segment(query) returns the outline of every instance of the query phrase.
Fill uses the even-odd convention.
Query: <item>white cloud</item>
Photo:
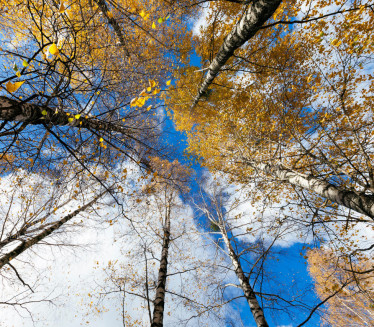
[[[106,272],[102,269],[107,267],[109,261],[125,266],[133,265],[132,271],[140,276],[144,274],[144,263],[141,256],[136,256],[139,252],[139,239],[132,229],[132,223],[124,217],[118,217],[121,208],[105,205],[96,214],[84,215],[86,219],[82,228],[73,228],[72,233],[56,235],[48,240],[55,243],[68,242],[75,246],[63,248],[38,245],[22,254],[14,264],[25,281],[30,284],[39,284],[35,291],[35,295],[29,294],[27,299],[37,299],[43,296],[54,299],[53,304],[46,302],[35,303],[28,306],[34,320],[28,317],[27,311],[10,306],[1,306],[1,326],[14,327],[49,326],[66,327],[91,326],[95,327],[110,326],[122,326],[119,308],[121,303],[117,293],[98,303],[99,285],[105,285]],[[177,273],[168,279],[168,288],[176,293],[181,292],[200,304],[209,305],[216,291],[214,284],[201,292],[201,287],[205,287],[204,280],[224,279],[231,280],[225,275],[221,275],[206,263],[216,260],[215,247],[207,243],[194,224],[192,210],[179,202],[179,207],[172,221],[173,236],[177,237],[170,247],[170,258],[169,273]],[[134,198],[124,195],[126,216],[132,215],[143,236],[142,240],[149,242],[155,255],[158,256],[160,251],[160,240],[156,235],[162,231],[159,219],[151,212],[137,220],[137,215],[142,213],[141,207],[134,205]],[[180,321],[186,321],[196,310],[192,306],[188,307],[181,298],[168,296],[166,303],[165,325],[173,326]],[[147,317],[143,300],[127,295],[126,302],[126,309],[133,318],[138,317],[147,327]],[[128,173],[124,193],[135,190],[134,182],[140,176],[138,170],[133,165],[126,163],[120,170],[126,166]],[[0,301],[10,298],[15,292],[24,290],[23,285],[10,285],[0,290]],[[199,320],[191,321],[191,326],[200,326],[202,322],[212,322],[214,318],[203,315]],[[150,277],[156,278],[157,264],[151,270]],[[117,222],[112,225],[107,224],[110,217],[116,217]],[[227,311],[223,310],[215,315],[225,315]],[[182,274],[176,272],[191,270]],[[95,312],[96,305],[101,312]],[[196,268],[196,258],[200,262]],[[21,315],[14,310],[17,309]],[[154,231],[158,231],[155,236]],[[219,326],[217,322],[213,324]]]
[[[193,26],[192,31],[194,33],[192,34],[197,36],[201,34],[201,29],[207,27],[209,22],[208,23],[207,19],[211,10],[209,7],[210,6],[205,6],[199,11],[199,15],[197,19],[193,22]]]

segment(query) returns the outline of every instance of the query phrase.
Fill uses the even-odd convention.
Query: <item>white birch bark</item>
[[[223,66],[234,53],[234,51],[240,47],[255,35],[261,27],[271,16],[276,10],[281,2],[281,0],[254,0],[250,5],[242,17],[232,30],[226,37],[212,62],[209,67],[206,76],[199,89],[198,93],[193,102],[192,109],[196,106],[201,97],[206,93],[209,87]]]
[[[360,193],[345,189],[342,187],[336,186],[325,180],[309,175],[308,175],[285,168],[279,165],[273,165],[262,163],[255,163],[245,160],[246,163],[253,168],[273,177],[278,180],[283,181],[298,187],[309,190],[337,204],[338,204],[374,219],[374,196],[372,195],[360,194]]]
[[[98,195],[92,200],[88,203],[84,205],[80,208],[74,211],[68,215],[57,221],[26,241],[23,241],[11,251],[3,255],[0,259],[0,269],[5,265],[22,253],[31,247],[36,244],[50,235],[64,224],[92,205],[100,198],[109,191],[105,189],[105,191]]]
[[[251,286],[248,278],[245,274],[243,270],[239,259],[234,250],[227,234],[226,228],[224,227],[224,223],[222,220],[218,225],[228,251],[229,256],[235,269],[235,273],[239,281],[241,288],[243,291],[257,326],[258,327],[268,327],[268,324],[265,318],[263,311]]]

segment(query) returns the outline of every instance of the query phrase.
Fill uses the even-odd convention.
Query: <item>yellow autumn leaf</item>
[[[64,4],[65,3],[61,2],[59,7],[59,11],[57,12],[61,13],[64,13],[66,9]]]
[[[341,40],[335,39],[331,42],[331,45],[338,47],[339,47],[339,45],[343,42]]]
[[[137,102],[136,100],[136,104],[138,107],[142,107],[145,103],[146,99],[144,98],[138,98]]]
[[[130,103],[131,107],[136,106],[136,104],[137,98],[133,98],[135,99],[132,99]]]
[[[21,77],[21,72],[19,71],[17,71],[16,74],[17,77]]]
[[[156,25],[153,21],[152,25],[152,29],[156,29]]]
[[[147,96],[147,94],[146,90],[144,90],[138,95],[143,96]]]
[[[57,46],[54,42],[49,48],[48,50],[50,54],[51,53],[53,55],[58,55],[59,53],[59,51]]]
[[[21,87],[24,82],[25,81],[17,82],[13,83],[9,81],[6,85],[6,90],[11,93],[15,92]]]
[[[101,143],[105,140],[102,138],[100,138],[99,141]]]
[[[69,118],[68,119],[69,124],[70,123],[74,121],[74,119],[75,118],[71,117]]]
[[[113,15],[111,11],[107,11],[107,15],[111,20],[113,17]]]
[[[152,87],[151,89],[150,85],[148,88],[147,86],[147,92],[151,92]]]
[[[156,82],[153,80],[149,80],[149,83],[150,87],[155,87],[156,86]]]
[[[154,95],[158,94],[160,91],[160,89],[156,89],[151,93]]]
[[[149,111],[152,107],[152,105],[148,106],[146,110]]]
[[[306,82],[309,83],[310,83],[313,77],[312,73],[311,75],[308,76]]]
[[[171,84],[171,80],[168,80],[166,83],[167,87],[168,86]]]
[[[77,119],[78,119],[82,116],[79,114],[77,114],[74,116],[76,120]]]

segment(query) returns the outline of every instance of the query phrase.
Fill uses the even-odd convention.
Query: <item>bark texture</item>
[[[156,290],[156,294],[154,302],[154,306],[153,317],[151,327],[162,327],[163,325],[164,308],[165,302],[166,282],[167,276],[168,258],[168,254],[170,239],[170,210],[168,210],[165,221],[162,251],[159,270],[158,275],[158,281]]]
[[[229,256],[235,269],[236,275],[240,283],[241,289],[242,289],[256,323],[257,327],[268,327],[268,324],[266,320],[262,309],[251,286],[248,278],[245,274],[241,266],[240,260],[236,254],[227,234],[227,232],[224,226],[222,220],[219,224],[219,228],[229,253]]]
[[[42,125],[69,126],[89,129],[99,131],[105,131],[109,132],[111,131],[118,132],[125,135],[129,134],[129,130],[123,126],[104,121],[91,117],[85,118],[83,114],[79,119],[75,119],[74,115],[68,113],[60,109],[40,106],[35,104],[22,102],[2,96],[0,96],[0,120],[24,122],[29,124],[38,125]]]
[[[236,49],[237,49],[254,36],[257,32],[276,10],[281,2],[281,0],[254,0],[240,20],[233,29],[226,37],[223,42],[223,43],[209,67],[204,80],[200,87],[198,93],[193,102],[192,109],[196,106],[201,97],[205,94],[222,67],[233,54]]]
[[[119,39],[120,43],[124,50],[127,57],[131,56],[130,55],[127,49],[125,39],[122,32],[121,28],[118,23],[113,17],[109,16],[108,12],[110,12],[105,1],[103,0],[95,0],[95,2],[99,7],[103,14],[105,16],[109,23],[113,28]]]
[[[252,163],[247,161],[248,164],[255,169],[259,170],[268,175],[272,176],[278,180],[284,181],[301,188],[307,189],[333,202],[338,204],[374,219],[374,196],[370,195],[362,194],[336,186],[325,180],[288,169],[278,165],[262,164]]]
[[[108,191],[106,190],[97,196],[91,201],[85,205],[59,220],[38,234],[26,241],[23,241],[11,251],[0,258],[0,269],[9,262],[29,248],[48,236],[58,229],[64,224],[92,205],[101,197]]]

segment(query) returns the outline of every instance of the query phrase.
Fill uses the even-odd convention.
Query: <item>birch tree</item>
[[[73,176],[68,172],[66,176],[59,175],[59,182],[56,184],[56,178],[41,176],[37,174],[29,174],[25,171],[14,171],[6,176],[2,176],[0,183],[1,187],[0,196],[0,278],[2,286],[0,300],[0,305],[6,313],[11,307],[21,316],[28,316],[34,322],[32,306],[36,303],[41,302],[53,303],[58,293],[51,291],[47,293],[46,289],[53,290],[54,281],[46,287],[45,271],[39,266],[41,262],[47,262],[53,258],[54,249],[71,247],[71,249],[81,244],[68,236],[80,233],[82,227],[93,223],[96,217],[94,210],[103,205],[107,205],[109,199],[104,199],[108,192],[105,188],[101,189],[98,183],[94,183],[83,176],[75,175],[73,181],[66,181]]]
[[[29,160],[33,160],[32,169],[52,169],[49,162],[74,157],[87,171],[88,163],[99,162],[106,164],[121,157],[139,162],[145,151],[157,153],[155,138],[159,133],[158,126],[160,122],[155,118],[161,92],[170,85],[169,77],[174,64],[171,53],[177,54],[179,62],[183,62],[190,47],[182,39],[190,37],[183,22],[193,10],[180,9],[180,5],[174,5],[161,2],[153,3],[90,1],[57,2],[40,0],[2,2],[0,5],[3,9],[0,18],[3,45],[1,55],[4,61],[0,74],[2,93],[0,100],[1,114],[1,151],[14,157],[13,166],[30,166]]]
[[[225,294],[225,300],[235,302],[241,296],[245,301],[240,307],[248,305],[247,316],[252,318],[257,326],[266,326],[274,324],[280,324],[279,312],[287,313],[289,317],[287,324],[291,322],[301,326],[305,324],[298,319],[301,315],[312,316],[320,305],[314,301],[303,283],[299,284],[295,276],[291,279],[289,274],[283,275],[282,266],[277,264],[287,252],[286,248],[302,241],[304,236],[300,225],[291,223],[289,218],[283,217],[285,210],[275,210],[274,204],[267,203],[262,206],[258,203],[251,201],[253,196],[244,189],[239,190],[234,186],[230,186],[224,178],[209,178],[204,181],[202,194],[195,204],[199,212],[207,219],[211,235],[211,239],[226,257],[228,262],[221,262],[221,266],[225,265],[228,272],[233,275],[229,283],[221,281],[220,286]],[[238,293],[234,292],[235,288],[239,289]]]
[[[122,258],[116,261],[110,260],[105,268],[106,278],[97,282],[99,287],[90,294],[97,300],[91,302],[89,311],[99,314],[108,307],[107,301],[115,296],[120,307],[122,324],[126,326],[163,326],[166,321],[170,324],[190,324],[198,326],[214,321],[218,326],[224,325],[224,313],[220,312],[223,305],[219,290],[215,287],[215,281],[221,278],[223,273],[220,268],[213,268],[209,251],[215,250],[206,244],[192,221],[192,211],[179,199],[188,189],[189,170],[176,161],[170,162],[156,157],[151,160],[150,164],[154,171],[145,182],[143,186],[135,191],[136,195],[132,195],[126,200],[125,220],[118,228],[118,237],[116,241],[122,245]]]
[[[257,181],[273,191],[274,197],[286,195],[291,200],[301,194],[311,200],[310,207],[317,202],[314,212],[321,210],[330,211],[330,217],[324,222],[330,225],[338,221],[372,224],[374,203],[372,190],[373,126],[371,107],[373,96],[371,27],[373,22],[372,2],[361,2],[346,4],[311,1],[305,8],[302,2],[282,3],[271,17],[248,42],[238,48],[215,77],[214,83],[198,104],[191,110],[195,97],[191,91],[201,78],[196,67],[185,67],[177,74],[179,81],[170,94],[169,104],[173,107],[175,121],[181,130],[185,130],[189,137],[189,148],[211,171],[227,173],[233,182],[245,184]],[[241,16],[234,11],[234,4],[211,3],[206,25],[197,37],[200,42],[198,53],[202,55],[203,65],[220,55],[224,37]],[[311,214],[311,222],[315,223],[319,216]]]
[[[269,325],[253,288],[250,282],[250,276],[245,273],[240,260],[240,256],[235,249],[233,244],[236,240],[234,235],[232,235],[232,231],[222,212],[224,204],[222,200],[223,194],[215,194],[210,198],[214,213],[210,211],[208,207],[198,207],[207,217],[212,225],[218,229],[227,250],[227,253],[232,263],[237,278],[239,282],[240,287],[243,292],[256,324],[259,327],[265,327]],[[247,248],[244,252],[250,252],[251,248]],[[251,269],[252,271],[255,267],[254,265]],[[267,252],[271,249],[268,247]]]

